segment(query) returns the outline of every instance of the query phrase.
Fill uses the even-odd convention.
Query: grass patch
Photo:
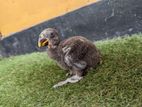
[[[142,107],[142,34],[138,34],[140,35],[135,35],[131,37],[116,38],[111,40],[100,41],[96,43],[97,46],[100,50],[102,54],[103,58],[103,62],[97,69],[90,71],[86,77],[81,81],[79,83],[67,85],[57,89],[52,89],[52,86],[59,81],[65,79],[65,75],[64,71],[57,66],[54,61],[50,60],[45,53],[36,53],[7,58],[0,60],[0,107]]]

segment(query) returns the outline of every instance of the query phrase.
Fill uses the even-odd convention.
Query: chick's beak
[[[38,43],[38,47],[43,47],[48,45],[49,40],[46,38],[39,38]]]

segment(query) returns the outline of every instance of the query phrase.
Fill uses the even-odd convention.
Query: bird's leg
[[[73,72],[72,71],[68,71],[66,74],[67,78],[69,75],[69,77],[73,75]]]
[[[81,80],[83,77],[82,77],[78,75],[75,75],[71,77],[66,80],[70,83],[75,83]]]
[[[62,81],[54,85],[53,88],[58,88],[56,87],[62,86],[68,83],[75,83],[81,80],[83,77],[80,76],[76,74],[77,75],[71,76],[73,77],[68,78],[64,81]]]

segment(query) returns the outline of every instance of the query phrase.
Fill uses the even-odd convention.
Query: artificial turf
[[[128,36],[121,38],[117,38],[109,40],[100,41],[96,42],[97,46],[102,53],[103,63],[95,69],[90,71],[87,76],[84,77],[84,79],[77,83],[73,84],[68,84],[62,87],[55,89],[52,88],[53,85],[61,80],[67,78],[64,71],[57,66],[55,62],[48,58],[46,53],[35,53],[24,55],[6,58],[0,60],[0,107],[142,107],[142,34],[138,34],[130,37]]]

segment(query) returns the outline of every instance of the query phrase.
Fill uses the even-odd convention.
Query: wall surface
[[[0,0],[0,30],[4,36],[8,35],[14,32],[20,31],[22,29],[28,28],[28,27],[44,21],[52,18],[61,15],[78,8],[83,6],[94,2],[97,0]]]
[[[35,51],[43,51],[37,47],[37,42],[39,33],[44,29],[48,27],[55,27],[59,30],[60,34],[63,38],[67,38],[76,35],[81,35],[93,41],[107,38],[111,38],[115,36],[122,36],[128,34],[130,35],[136,33],[142,32],[142,0],[102,0],[102,1],[95,3],[66,14],[44,22],[20,32],[18,32],[6,38],[0,42],[0,55],[3,56],[17,55],[34,52]]]

